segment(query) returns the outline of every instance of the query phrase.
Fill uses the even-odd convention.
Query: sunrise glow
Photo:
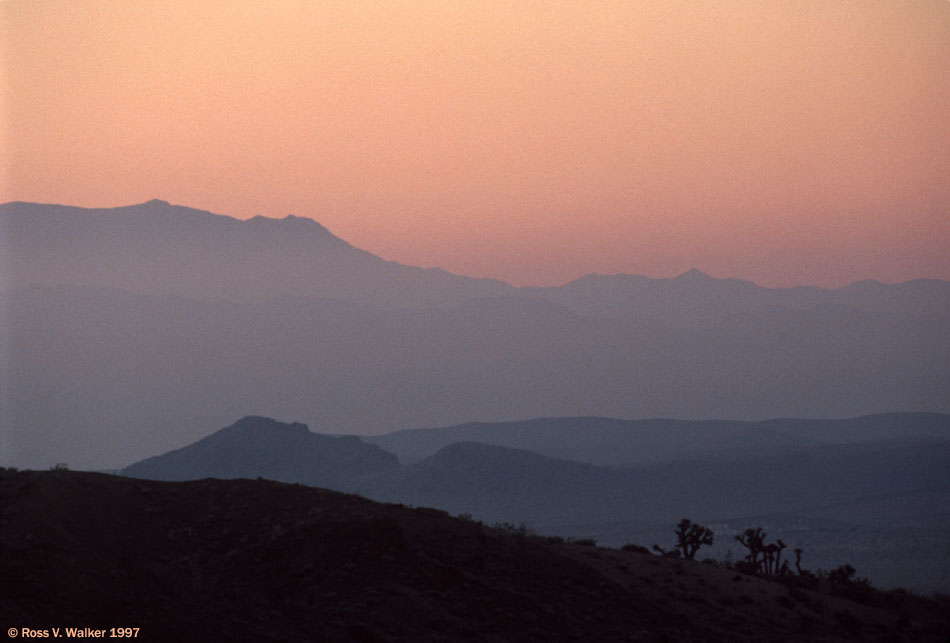
[[[741,277],[765,285],[841,285],[860,279],[950,278],[950,6],[946,0],[677,2],[478,2],[130,1],[7,0],[0,3],[3,103],[0,202],[19,200],[98,207],[133,204],[155,198],[243,218],[293,214],[315,218],[348,242],[388,259],[522,284],[555,285],[592,272],[671,276],[695,267],[719,277]]]

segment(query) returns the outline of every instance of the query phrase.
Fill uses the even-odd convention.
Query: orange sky
[[[160,199],[236,216],[311,216],[353,244],[389,259],[523,284],[557,284],[591,272],[671,276],[695,266],[715,276],[747,278],[764,285],[816,284],[833,287],[863,278],[897,281],[919,277],[950,278],[950,3],[946,0],[789,0],[558,2],[199,0],[0,0],[2,116],[0,201],[23,200],[101,207]]]

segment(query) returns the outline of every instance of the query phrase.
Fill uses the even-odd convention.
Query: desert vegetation
[[[794,562],[790,566],[788,559],[782,560],[782,552],[788,547],[781,538],[767,543],[767,533],[760,527],[749,527],[734,536],[734,540],[743,546],[747,552],[741,561],[717,561],[709,558],[703,561],[750,576],[787,581],[792,586],[818,588],[824,581],[834,594],[845,595],[856,600],[867,600],[872,593],[870,580],[858,576],[855,567],[846,562],[829,571],[820,569],[813,572],[802,566],[803,548],[794,548]],[[684,518],[675,526],[676,545],[668,550],[654,543],[652,551],[665,558],[692,560],[701,546],[714,544],[714,534],[711,529]],[[629,543],[622,547],[622,551],[633,551],[649,554],[650,550],[640,545]],[[895,590],[899,593],[905,590]]]
[[[745,547],[748,552],[744,560],[735,563],[738,570],[749,574],[767,576],[780,575],[785,576],[791,574],[787,561],[781,562],[782,551],[788,546],[780,539],[772,543],[766,543],[766,534],[761,527],[747,529],[735,536],[735,540]]]

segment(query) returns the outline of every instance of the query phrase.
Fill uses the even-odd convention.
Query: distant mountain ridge
[[[481,422],[434,428],[407,429],[381,435],[363,437],[364,441],[377,445],[397,455],[404,464],[415,463],[434,454],[448,445],[460,442],[475,442],[528,451],[554,458],[564,458],[601,466],[615,467],[672,460],[744,457],[779,453],[822,445],[929,438],[950,442],[950,415],[931,413],[891,413],[844,419],[778,419],[757,421],[651,419],[647,420],[623,420],[597,417],[543,418],[517,422]]]
[[[439,269],[423,269],[386,261],[348,244],[312,219],[290,215],[281,220],[258,216],[244,221],[155,199],[139,205],[100,209],[18,202],[0,204],[0,229],[9,288],[36,285],[99,285],[131,292],[238,301],[261,301],[280,294],[337,299],[394,307],[433,305],[510,292],[512,287],[497,281],[456,276]]]
[[[556,288],[522,288],[384,261],[337,238],[316,222],[302,218],[240,220],[159,201],[119,208],[91,209],[22,203],[0,204],[0,384],[0,464],[45,468],[63,460],[83,468],[109,468],[187,443],[247,413],[296,418],[324,433],[381,434],[404,428],[553,417],[673,418],[759,420],[776,417],[844,418],[884,412],[950,412],[950,282],[922,280],[892,285],[864,282],[833,290],[809,287],[776,290],[690,271],[673,279],[592,275]]]
[[[710,314],[760,311],[771,306],[798,308],[835,304],[873,310],[893,310],[912,301],[945,312],[950,310],[950,282],[924,278],[893,285],[868,280],[831,290],[813,286],[768,289],[740,279],[716,279],[693,268],[670,280],[633,275],[587,275],[561,286],[516,288],[499,280],[457,276],[438,268],[423,269],[383,260],[340,239],[315,220],[290,214],[280,220],[259,215],[245,220],[155,199],[141,204],[108,208],[94,208],[22,202],[0,203],[0,236],[8,288],[41,285],[98,285],[134,292],[256,302],[281,293],[305,297],[332,298],[399,308],[450,304],[487,297],[524,297],[542,299],[588,315],[655,317],[672,309]],[[933,297],[935,287],[941,296]]]
[[[918,311],[946,315],[950,310],[950,282],[931,279],[918,279],[896,284],[887,284],[870,280],[856,282],[837,289],[826,289],[815,286],[799,286],[791,288],[768,288],[738,279],[716,279],[694,269],[671,279],[656,279],[635,275],[588,275],[562,286],[543,288],[525,288],[521,291],[528,296],[540,298],[584,314],[594,313],[609,318],[636,318],[662,320],[687,316],[694,322],[708,322],[723,318],[792,310],[804,310],[817,307],[855,309],[871,312],[901,312],[914,305]]]

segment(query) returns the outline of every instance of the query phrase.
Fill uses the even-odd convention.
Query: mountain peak
[[[250,223],[260,225],[283,225],[307,226],[314,230],[319,230],[332,235],[327,228],[312,218],[299,216],[292,214],[288,214],[282,218],[269,217],[258,214],[246,221]]]
[[[712,277],[696,268],[691,268],[691,269],[675,277],[674,280],[679,281],[687,281],[696,282],[712,280]]]
[[[358,477],[392,469],[398,465],[397,457],[377,446],[364,443],[354,436],[331,436],[311,432],[306,424],[295,422],[287,423],[260,416],[246,416],[233,424],[182,448],[137,462],[124,469],[124,474],[134,477],[170,480],[184,480],[211,477],[224,478],[261,477],[288,482],[301,482],[318,486],[345,487]]]
[[[305,434],[310,432],[307,425],[299,422],[286,423],[280,422],[274,419],[261,416],[245,416],[230,426],[220,431],[242,432],[259,431],[280,431],[289,434]]]

